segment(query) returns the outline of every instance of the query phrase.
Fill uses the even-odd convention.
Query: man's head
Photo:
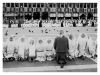
[[[9,37],[11,38],[8,40],[13,41],[13,37]]]
[[[70,41],[71,40],[73,39],[73,35],[71,33],[69,36]]]
[[[25,38],[21,38],[21,42],[24,42],[25,40]]]
[[[60,35],[64,35],[64,31],[62,30],[60,30]]]
[[[47,40],[47,43],[50,44],[51,42],[51,40]]]
[[[86,36],[83,32],[81,35],[82,39],[83,38]]]
[[[40,44],[44,41],[41,40],[39,40],[39,44]]]

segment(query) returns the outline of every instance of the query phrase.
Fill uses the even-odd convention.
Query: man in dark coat
[[[60,31],[60,36],[55,39],[54,44],[54,48],[56,51],[56,59],[57,63],[61,65],[61,68],[63,68],[63,67],[66,63],[66,57],[69,53],[68,54],[69,47],[68,38],[65,37],[64,34],[63,30]]]

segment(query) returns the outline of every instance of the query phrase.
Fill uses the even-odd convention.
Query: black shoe
[[[59,67],[63,68],[64,66],[64,64],[60,64],[62,65]]]

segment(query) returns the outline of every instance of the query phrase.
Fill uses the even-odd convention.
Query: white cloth
[[[35,40],[34,40],[34,44],[31,44],[30,42],[32,42],[33,40],[31,37],[28,42],[30,43],[29,44],[28,48],[29,46],[29,57],[34,56],[35,56]]]
[[[36,44],[36,49],[39,51],[44,51],[45,44],[44,40],[46,39],[41,38],[40,39],[39,38]],[[44,42],[40,43],[39,43],[39,40],[42,40]]]
[[[7,53],[14,53],[15,47],[15,41],[8,41],[7,44]]]
[[[20,39],[19,37],[18,44],[18,53],[19,57],[20,57],[24,58],[25,56],[25,52],[28,48],[27,40],[24,38],[26,37],[21,37]],[[23,38],[26,40],[24,42],[21,42],[21,38]]]
[[[79,56],[83,55],[84,57],[85,53],[87,40],[87,37],[86,34],[84,38],[83,39],[80,35],[77,41],[77,46],[79,46]]]
[[[6,57],[7,52],[6,54],[7,48],[7,42],[3,42],[3,57]]]
[[[46,57],[44,52],[37,52],[37,58],[34,60],[37,60],[41,62],[46,60]]]
[[[78,56],[78,52],[76,44],[76,39],[72,39],[71,41],[69,38],[69,53],[72,58],[73,58]]]
[[[14,52],[16,48],[16,42],[13,36],[12,39],[14,40],[10,41],[11,36],[9,39],[8,37],[7,43],[6,41],[5,45],[7,48],[7,54],[4,56],[7,57],[5,58],[14,57]]]
[[[89,38],[87,42],[87,47],[88,45],[90,55],[94,56],[96,53],[96,44],[94,40],[90,37]]]
[[[46,39],[40,38],[39,38],[36,44],[36,60],[41,61],[45,61],[46,60],[45,51],[45,44],[44,40]],[[42,43],[39,43],[39,40],[42,40]]]
[[[46,52],[45,50],[46,53],[45,53],[47,57],[47,60],[51,61],[52,60],[53,60],[52,56],[55,55],[55,51],[53,47],[54,40],[50,38],[47,38],[45,42],[46,42],[45,46],[46,44],[45,48]],[[48,41],[52,41],[50,42],[48,44]]]

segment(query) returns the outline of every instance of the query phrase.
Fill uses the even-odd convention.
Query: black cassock
[[[67,38],[64,36],[60,37],[57,37],[55,40],[54,44],[54,48],[56,51],[56,59],[58,64],[62,64],[66,62],[66,57],[69,53],[68,54],[69,47],[68,38]]]

